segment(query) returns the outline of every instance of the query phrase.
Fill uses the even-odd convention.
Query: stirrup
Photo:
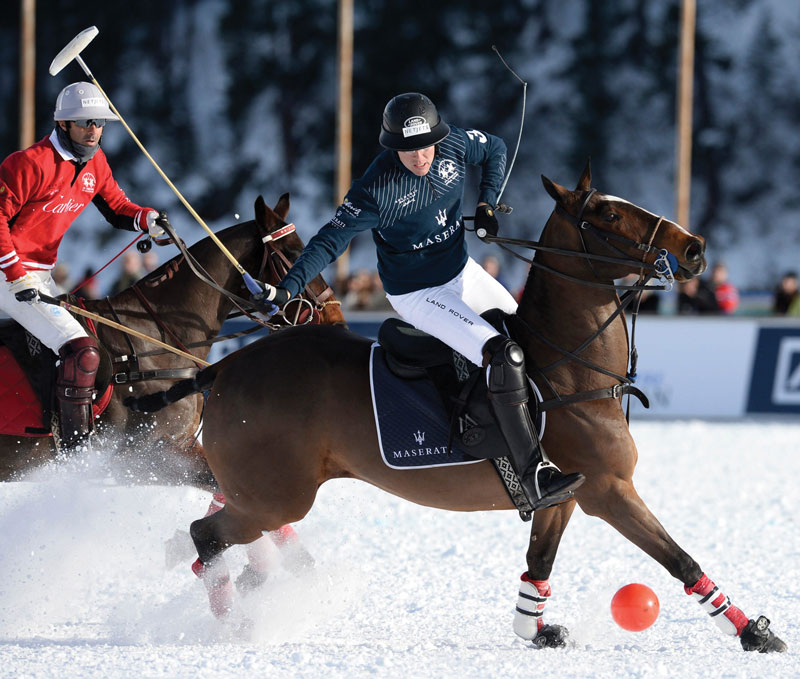
[[[585,482],[585,476],[580,473],[563,474],[557,466],[549,460],[541,460],[533,473],[536,498],[528,498],[533,510],[542,509],[561,504],[573,498],[575,490]],[[539,483],[539,472],[549,469],[561,474],[561,483],[557,485],[545,495]]]

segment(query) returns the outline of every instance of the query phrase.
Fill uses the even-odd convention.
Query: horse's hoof
[[[531,641],[532,645],[537,648],[557,648],[566,647],[568,636],[568,631],[565,627],[558,625],[545,625]]]
[[[745,651],[757,651],[762,653],[775,652],[785,652],[787,648],[786,644],[769,629],[770,621],[763,615],[754,620],[750,619],[747,625],[740,635],[740,641],[742,646]]]
[[[243,594],[249,593],[259,588],[267,579],[267,574],[256,570],[249,564],[246,564],[241,573],[236,579],[235,583],[237,591]]]
[[[196,553],[196,549],[192,540],[188,532],[177,529],[172,537],[165,541],[165,564],[167,569],[170,570],[179,564],[192,558]]]

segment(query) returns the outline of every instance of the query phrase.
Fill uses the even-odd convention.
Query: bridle
[[[621,290],[671,290],[674,284],[674,273],[678,267],[677,258],[665,249],[655,248],[652,243],[664,218],[660,216],[646,242],[637,241],[599,228],[584,219],[583,215],[590,199],[598,191],[593,188],[586,191],[577,215],[573,216],[556,203],[556,213],[577,229],[582,248],[580,251],[546,246],[537,241],[493,236],[486,236],[483,241],[497,244],[503,249],[530,265],[565,279],[591,287]],[[650,272],[648,280],[654,276],[666,280],[664,285],[633,285],[607,284],[574,277],[523,256],[511,249],[509,245],[560,255],[586,259],[596,278],[598,276],[592,265],[593,261],[629,266]],[[585,235],[589,235],[616,254],[616,256],[602,255],[590,252],[586,244]],[[641,260],[633,258],[618,247],[612,241],[642,252]],[[655,253],[656,257],[652,264],[644,261],[645,256]]]
[[[159,276],[145,278],[140,283],[147,287],[155,287],[174,276],[180,265],[185,261],[195,275],[206,284],[231,301],[238,310],[230,313],[228,319],[245,315],[256,324],[251,327],[235,333],[185,345],[163,321],[141,290],[139,283],[133,285],[132,289],[147,313],[176,346],[184,351],[213,344],[253,333],[265,327],[272,332],[287,327],[321,322],[321,312],[328,305],[341,303],[333,298],[333,291],[327,284],[323,290],[315,289],[313,281],[307,285],[303,295],[289,302],[298,304],[296,311],[290,316],[282,310],[274,315],[267,321],[247,310],[254,307],[251,302],[221,287],[195,258],[169,224],[164,227],[169,238],[161,244],[174,243],[182,255]],[[144,371],[139,371],[139,359],[165,353],[164,349],[136,352],[129,337],[125,335],[131,353],[112,360],[127,366],[127,370],[113,374],[113,382],[120,383],[156,379],[181,379],[195,374],[196,368],[167,369]],[[268,266],[271,274],[279,280],[292,265],[287,257],[275,246],[275,242],[295,232],[296,228],[293,223],[289,223],[262,237],[264,251],[256,278],[262,281]],[[106,301],[113,318],[119,319],[108,297]]]
[[[654,247],[653,243],[664,218],[660,216],[643,242],[601,229],[584,219],[584,213],[596,189],[590,188],[584,194],[577,215],[573,216],[556,203],[555,213],[576,228],[581,245],[581,250],[570,250],[542,245],[538,241],[487,236],[482,240],[496,244],[516,257],[543,271],[584,286],[625,291],[617,300],[617,307],[592,335],[573,351],[566,350],[553,342],[518,316],[514,317],[538,340],[562,356],[545,367],[536,367],[535,371],[547,384],[554,398],[540,404],[543,410],[578,402],[606,398],[618,398],[624,394],[634,395],[648,408],[648,398],[634,386],[638,357],[635,345],[635,327],[642,294],[645,290],[671,290],[674,284],[674,274],[678,268],[677,258],[667,250]],[[587,280],[570,275],[519,254],[508,246],[515,246],[585,260],[595,277],[599,277],[592,263],[597,262],[617,264],[639,269],[639,281],[632,285],[603,283],[597,280]],[[630,306],[632,315],[628,369],[623,377],[579,355],[610,326]],[[610,387],[567,395],[561,395],[546,375],[568,361],[575,361],[594,371],[616,379],[619,383]],[[602,255],[590,251],[587,245],[587,237],[591,237],[602,246],[611,251],[613,255]],[[648,281],[654,277],[664,280],[664,285],[648,285]],[[627,254],[623,248],[642,253],[640,259]],[[655,254],[653,264],[644,261],[648,254]],[[629,417],[630,399],[626,416]]]
[[[310,282],[305,288],[304,295],[289,301],[277,316],[284,321],[285,326],[300,325],[320,322],[320,313],[327,306],[333,304],[342,304],[339,300],[331,299],[335,293],[328,284],[321,292],[315,292]],[[263,281],[263,273],[268,264],[272,277],[276,280],[281,280],[291,268],[292,263],[281,250],[274,247],[273,242],[296,231],[294,224],[289,224],[261,238],[265,245],[265,255],[259,273],[259,279]],[[286,314],[286,306],[296,305],[296,310],[291,314]]]
[[[319,314],[328,304],[339,304],[339,300],[330,300],[334,293],[328,284],[323,290],[314,290],[313,281],[306,286],[302,297],[292,301],[298,303],[298,310],[291,318],[282,311],[277,312],[269,320],[265,320],[255,313],[248,311],[254,308],[253,302],[227,290],[218,284],[202,267],[191,254],[183,242],[168,224],[165,228],[171,240],[177,246],[193,273],[205,283],[230,300],[238,310],[230,316],[246,316],[255,323],[272,331],[285,327],[310,323],[319,322]],[[295,232],[296,228],[293,223],[289,223],[262,237],[261,240],[264,247],[261,263],[256,278],[262,281],[268,265],[272,275],[279,281],[292,265],[288,258],[275,246],[275,242]]]

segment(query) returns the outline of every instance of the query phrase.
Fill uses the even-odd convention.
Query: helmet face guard
[[[54,121],[95,120],[118,121],[119,119],[110,108],[108,102],[99,89],[91,83],[85,82],[76,82],[64,88],[58,95],[54,115]]]
[[[440,117],[435,106],[428,97],[419,93],[407,93],[396,96],[388,102],[384,110],[379,142],[384,148],[396,151],[414,151],[436,145],[449,135],[451,129]]]

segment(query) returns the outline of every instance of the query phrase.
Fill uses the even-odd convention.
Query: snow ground
[[[97,678],[368,677],[562,678],[759,677],[800,677],[800,555],[798,494],[800,421],[785,420],[634,422],[632,427],[640,452],[636,487],[672,535],[750,618],[765,613],[790,649],[785,655],[744,654],[736,640],[724,636],[667,572],[601,521],[576,512],[563,540],[551,579],[553,593],[545,619],[568,626],[573,644],[567,649],[537,650],[514,636],[511,625],[529,528],[511,512],[459,514],[417,507],[357,481],[332,481],[321,489],[315,508],[296,529],[317,560],[313,573],[299,577],[280,567],[261,590],[240,602],[254,623],[252,637],[245,642],[219,626],[210,615],[203,585],[189,572],[190,557],[171,570],[165,565],[165,541],[204,513],[210,496],[190,488],[124,488],[107,481],[87,481],[95,462],[86,459],[72,469],[45,469],[34,481],[0,484],[0,676],[21,679]],[[631,581],[649,584],[661,600],[661,615],[653,627],[639,634],[622,631],[611,620],[609,602],[617,588]],[[234,548],[228,554],[234,575],[244,562],[244,549]]]

